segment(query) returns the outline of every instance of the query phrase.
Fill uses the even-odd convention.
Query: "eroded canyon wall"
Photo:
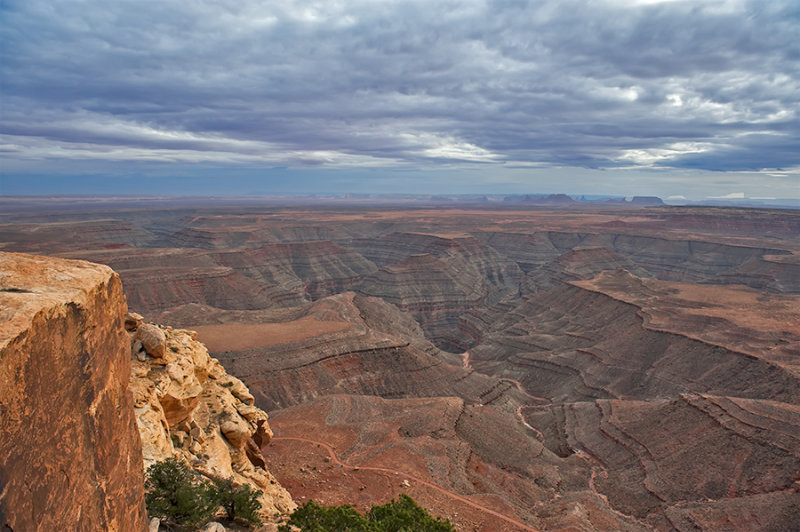
[[[0,252],[0,528],[13,531],[102,530],[125,532],[146,530],[141,443],[128,384],[130,372],[130,343],[122,324],[127,309],[120,279],[109,267],[83,262]]]

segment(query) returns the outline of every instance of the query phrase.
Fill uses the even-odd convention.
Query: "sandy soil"
[[[415,460],[413,455],[400,456],[392,452],[375,454],[364,464],[357,457],[343,457],[358,436],[341,426],[333,427],[325,425],[325,411],[306,406],[302,418],[278,416],[269,421],[276,435],[263,453],[271,471],[300,504],[310,499],[325,505],[351,504],[363,513],[372,505],[385,503],[405,492],[433,514],[448,518],[459,530],[475,532],[531,532],[537,530],[520,521],[508,506],[497,497],[477,496],[464,496],[437,485],[432,480],[423,461]]]
[[[662,306],[673,307],[683,313],[695,315],[723,318],[741,327],[777,332],[800,332],[800,296],[771,294],[743,286],[704,285],[647,279],[640,280],[660,302]],[[605,274],[593,279],[572,283],[585,288],[602,292],[622,300],[635,303],[643,303],[651,298],[635,291],[628,290],[626,286],[615,286],[610,275]]]
[[[199,340],[206,345],[210,352],[240,351],[275,345],[300,341],[313,337],[345,330],[349,328],[351,324],[334,321],[319,321],[311,317],[305,317],[294,321],[279,323],[268,323],[254,324],[238,323],[190,326],[186,328],[197,331]]]

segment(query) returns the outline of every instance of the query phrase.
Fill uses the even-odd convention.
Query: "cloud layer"
[[[378,1],[374,0],[191,2],[64,0],[7,0],[0,3],[0,37],[3,43],[0,154],[28,169],[36,169],[36,161],[91,161],[339,168],[432,168],[482,164],[488,168],[561,167],[618,169],[667,168],[733,172],[781,169],[795,185],[800,156],[800,7],[796,0],[629,1]]]

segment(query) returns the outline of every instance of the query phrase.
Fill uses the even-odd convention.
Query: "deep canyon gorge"
[[[800,520],[800,212],[788,210],[618,205],[544,206],[504,205],[393,206],[240,204],[196,206],[189,201],[137,204],[109,201],[75,207],[67,201],[8,209],[0,219],[0,251],[89,261],[110,266],[120,277],[129,309],[151,322],[193,331],[227,372],[246,384],[254,406],[268,413],[273,436],[263,452],[270,471],[297,503],[354,504],[360,511],[405,493],[462,530],[792,530]]]

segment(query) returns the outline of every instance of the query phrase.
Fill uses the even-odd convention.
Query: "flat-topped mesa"
[[[4,530],[76,530],[141,531],[146,529],[141,445],[128,384],[131,367],[129,341],[122,325],[127,308],[120,279],[110,268],[86,262],[0,252],[0,453],[0,527]]]
[[[664,205],[664,203],[662,199],[656,196],[634,196],[631,201],[631,205],[649,206]]]
[[[140,316],[131,313],[126,320],[126,328],[129,332],[133,369],[130,382],[139,429],[141,433],[144,462],[146,466],[170,457],[179,457],[201,475],[211,478],[231,478],[235,485],[249,485],[252,489],[261,491],[262,517],[267,519],[290,512],[295,506],[290,496],[267,470],[260,450],[269,443],[272,436],[266,413],[254,406],[254,399],[245,385],[238,379],[229,375],[216,359],[210,357],[205,346],[196,340],[196,333],[143,323]]]

